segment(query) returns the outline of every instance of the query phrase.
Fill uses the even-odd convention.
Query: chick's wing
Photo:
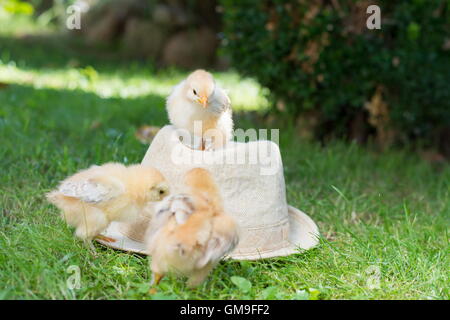
[[[109,201],[123,193],[122,188],[116,184],[108,183],[99,179],[93,178],[88,179],[75,181],[68,180],[63,182],[59,187],[59,192],[65,196],[70,197],[76,198],[82,201],[89,203],[99,203]]]
[[[196,268],[202,268],[209,263],[214,263],[218,261],[233,250],[237,245],[239,241],[239,236],[237,227],[234,221],[229,217],[225,215],[221,215],[214,218],[212,222],[212,231],[206,245],[203,256],[197,261]]]
[[[231,108],[231,101],[227,94],[225,90],[217,86],[216,86],[215,90],[213,94],[210,98],[210,111],[217,113],[221,113]]]

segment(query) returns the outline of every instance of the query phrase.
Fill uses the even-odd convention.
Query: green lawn
[[[49,43],[39,38],[20,37],[8,28],[0,34],[0,82],[11,84],[0,89],[0,299],[242,299],[299,299],[304,298],[341,299],[449,299],[449,259],[448,236],[450,205],[450,169],[448,165],[437,170],[407,151],[391,151],[381,154],[353,144],[334,142],[325,147],[299,140],[291,128],[280,129],[280,145],[283,157],[289,203],[307,212],[319,224],[322,237],[320,245],[313,250],[288,257],[251,262],[225,261],[218,266],[203,285],[195,289],[188,289],[183,281],[170,277],[162,281],[157,294],[148,294],[150,274],[147,258],[97,246],[100,257],[94,258],[59,217],[57,210],[45,201],[44,193],[53,188],[59,180],[90,164],[114,161],[132,163],[141,161],[147,147],[139,143],[134,136],[136,128],[144,124],[161,126],[167,123],[163,102],[172,85],[187,74],[176,70],[155,71],[148,63],[128,63],[110,57],[100,58],[90,53],[78,54],[74,44],[66,48],[58,39]],[[222,84],[230,89],[233,102],[237,110],[263,109],[266,103],[257,84],[232,72],[214,73]],[[69,290],[65,282],[72,274],[67,270],[73,264],[81,269],[81,289]],[[252,284],[250,289],[237,287],[231,280],[232,275],[245,278]],[[250,117],[236,117],[236,127],[254,127]]]

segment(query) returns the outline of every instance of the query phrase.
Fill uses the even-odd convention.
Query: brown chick
[[[152,284],[157,284],[167,272],[171,272],[188,277],[188,286],[192,287],[202,283],[210,271],[223,257],[234,249],[239,239],[237,225],[233,218],[224,213],[221,199],[218,189],[209,172],[204,169],[196,168],[191,170],[186,174],[185,183],[188,188],[188,193],[168,197],[157,206],[151,227],[146,236],[146,241],[151,258],[150,267],[153,273]]]
[[[169,192],[168,185],[163,176],[159,171],[151,167],[140,165],[132,165],[127,167],[118,163],[109,163],[101,166],[94,165],[71,176],[62,181],[57,189],[46,195],[48,200],[62,211],[62,218],[70,225],[76,228],[75,234],[93,248],[91,240],[105,230],[112,221],[129,221],[134,220],[149,201],[161,201]]]

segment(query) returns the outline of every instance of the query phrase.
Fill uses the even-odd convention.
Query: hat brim
[[[319,233],[318,228],[314,221],[305,213],[294,207],[288,205],[289,225],[289,245],[283,248],[279,248],[272,251],[259,252],[255,247],[255,253],[249,254],[230,253],[229,258],[237,260],[254,260],[277,257],[286,256],[300,252],[303,250],[307,250],[317,245],[319,241]],[[116,222],[112,222],[102,235],[115,241],[108,241],[101,239],[95,239],[100,243],[106,246],[123,251],[146,255],[150,255],[147,251],[144,243],[133,240],[123,234],[120,230],[120,223]]]

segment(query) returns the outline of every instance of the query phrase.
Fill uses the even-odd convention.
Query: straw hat
[[[210,170],[221,192],[226,213],[235,218],[241,229],[240,241],[237,247],[229,256],[234,259],[251,260],[288,255],[314,247],[318,242],[318,229],[313,220],[301,211],[287,204],[282,163],[278,145],[270,141],[254,141],[246,143],[232,142],[224,149],[213,151],[205,151],[193,150],[180,142],[180,133],[172,126],[165,126],[156,135],[144,158],[142,163],[159,169],[169,182],[171,193],[182,192],[184,173],[195,167],[201,167]],[[143,239],[148,226],[151,222],[153,204],[149,206],[136,222],[130,223],[113,222],[103,234],[107,237],[114,238],[115,242],[98,241],[105,245],[123,250],[147,254]]]

